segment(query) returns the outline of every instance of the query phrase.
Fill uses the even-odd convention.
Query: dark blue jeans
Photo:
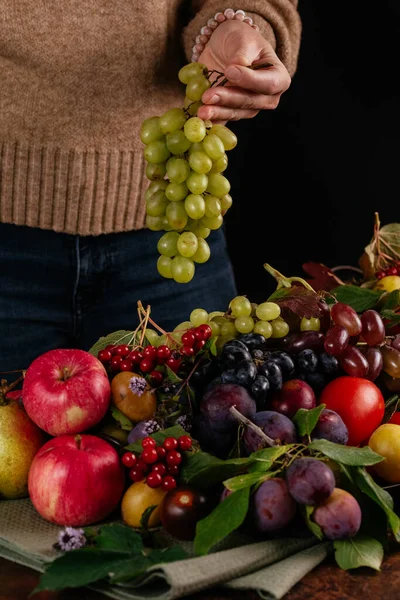
[[[201,307],[207,310],[226,310],[229,302],[236,294],[233,272],[222,229],[212,232],[208,239],[211,249],[211,257],[208,263],[197,265],[194,278],[187,284],[180,284],[160,276],[156,268],[158,254],[156,246],[161,233],[145,230],[92,237],[83,237],[0,223],[0,372],[16,369],[26,369],[34,358],[50,349],[73,347],[88,350],[99,337],[120,329],[133,330],[138,322],[136,301],[141,300],[145,308],[150,304],[152,318],[166,330],[171,330],[179,323],[187,319],[194,308]]]

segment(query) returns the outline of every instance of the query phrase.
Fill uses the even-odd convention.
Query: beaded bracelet
[[[196,38],[196,42],[192,49],[192,53],[191,62],[197,62],[212,34],[220,24],[227,20],[237,20],[246,23],[256,30],[260,30],[258,26],[254,24],[252,18],[247,16],[243,10],[236,10],[229,8],[222,12],[217,12],[213,18],[208,20],[207,25],[201,28],[200,33]]]

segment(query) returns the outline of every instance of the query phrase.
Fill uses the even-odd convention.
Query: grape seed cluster
[[[145,146],[146,175],[150,183],[145,193],[146,207],[146,225],[152,231],[165,231],[158,241],[157,248],[160,255],[157,262],[157,268],[162,277],[174,279],[177,283],[187,283],[194,277],[196,263],[206,263],[210,256],[210,248],[206,239],[212,230],[218,230],[223,225],[223,217],[232,204],[229,180],[222,174],[228,166],[227,152],[237,145],[236,135],[226,126],[201,119],[196,115],[204,91],[210,87],[210,74],[205,66],[200,63],[190,63],[181,68],[178,74],[179,79],[186,87],[184,106],[170,109],[160,116],[149,117],[142,124],[140,136]]]

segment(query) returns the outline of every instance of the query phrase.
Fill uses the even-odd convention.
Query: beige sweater
[[[146,117],[161,114],[170,107],[183,105],[184,89],[177,76],[179,68],[190,60],[192,47],[201,27],[217,12],[229,7],[245,10],[256,22],[292,75],[296,69],[301,33],[301,24],[297,9],[297,0],[241,0],[238,6],[221,0],[0,0],[0,221],[81,235],[93,235],[143,228],[145,221],[144,191],[148,183],[144,174],[143,145],[139,137],[140,124]]]

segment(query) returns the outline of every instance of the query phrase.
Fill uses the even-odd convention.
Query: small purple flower
[[[58,535],[58,544],[59,548],[63,551],[68,551],[81,548],[86,545],[87,540],[83,529],[78,529],[71,527],[65,527],[65,529],[61,530]]]
[[[159,424],[156,420],[153,419],[149,420],[140,422],[134,426],[128,436],[128,444],[132,444],[160,430],[161,428]]]
[[[135,394],[140,397],[142,395],[146,388],[147,384],[145,379],[140,377],[133,376],[130,380],[129,383],[129,389]]]
[[[175,420],[176,425],[180,425],[185,431],[190,432],[190,431],[192,428],[192,426],[189,417],[188,419],[188,415],[181,415]]]

